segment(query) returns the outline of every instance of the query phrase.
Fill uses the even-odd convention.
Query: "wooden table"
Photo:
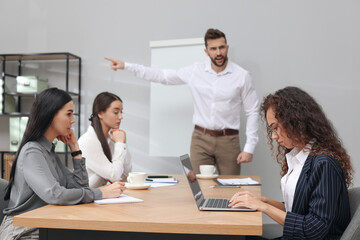
[[[199,211],[196,205],[186,179],[184,175],[174,175],[180,182],[174,186],[152,188],[145,190],[126,190],[125,194],[145,200],[139,203],[100,205],[94,203],[69,206],[58,206],[50,205],[16,216],[14,220],[14,225],[40,228],[40,239],[136,239],[223,239],[218,235],[227,235],[225,239],[239,239],[239,235],[262,235],[262,212],[232,212],[210,211]],[[259,196],[261,195],[261,186],[244,186],[240,188],[211,188],[216,183],[212,180],[199,180],[202,190],[205,197],[217,197],[230,198],[236,191],[248,190]],[[255,180],[260,181],[259,177],[250,176]]]

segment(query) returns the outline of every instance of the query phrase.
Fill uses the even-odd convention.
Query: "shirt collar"
[[[292,169],[294,166],[299,164],[304,165],[305,162],[310,152],[310,151],[312,144],[307,144],[303,149],[299,151],[300,150],[296,147],[293,148],[290,152],[286,154],[287,164],[288,162],[289,169]]]
[[[55,145],[54,144],[49,142],[49,141],[46,137],[42,136],[39,140],[38,142],[49,152],[53,151],[55,147]]]
[[[296,158],[300,163],[301,164],[303,165],[305,162],[310,152],[309,149],[305,148],[303,149],[295,156]]]
[[[233,71],[233,66],[229,59],[228,60],[226,67],[224,70],[218,73],[217,73],[212,69],[211,65],[211,61],[210,59],[206,62],[205,69],[203,69],[207,72],[208,72],[218,75],[227,75],[225,74],[232,73]]]

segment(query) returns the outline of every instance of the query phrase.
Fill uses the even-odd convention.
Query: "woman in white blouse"
[[[119,128],[122,119],[123,103],[121,99],[117,95],[107,92],[102,92],[96,96],[93,105],[92,114],[90,118],[91,124],[86,133],[82,135],[78,141],[84,157],[86,158],[86,166],[89,177],[89,183],[90,187],[97,187],[105,185],[109,182],[120,181],[125,177],[126,178],[132,167],[131,158],[126,143],[126,132],[120,129]]]

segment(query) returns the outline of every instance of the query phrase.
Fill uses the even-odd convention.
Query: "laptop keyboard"
[[[230,208],[228,207],[229,203],[229,200],[231,199],[217,199],[211,198],[205,203],[207,204],[203,207],[210,208]]]

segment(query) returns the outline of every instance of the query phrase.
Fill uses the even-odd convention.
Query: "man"
[[[205,53],[209,56],[210,60],[202,63],[194,63],[193,65],[176,70],[155,69],[110,58],[104,58],[112,62],[110,65],[113,70],[121,69],[125,69],[133,73],[138,77],[142,78],[149,81],[162,83],[167,85],[188,84],[194,99],[194,109],[193,122],[195,126],[192,137],[190,154],[193,167],[195,173],[199,173],[199,166],[203,164],[209,164],[216,165],[220,174],[240,174],[240,163],[252,161],[254,149],[258,141],[257,131],[259,114],[258,111],[258,100],[249,73],[238,65],[230,61],[227,56],[229,46],[227,44],[225,34],[219,30],[215,29],[208,29],[205,35]],[[247,139],[243,152],[240,151],[239,135],[240,121],[240,113],[241,107],[243,107],[247,117],[246,131]]]

